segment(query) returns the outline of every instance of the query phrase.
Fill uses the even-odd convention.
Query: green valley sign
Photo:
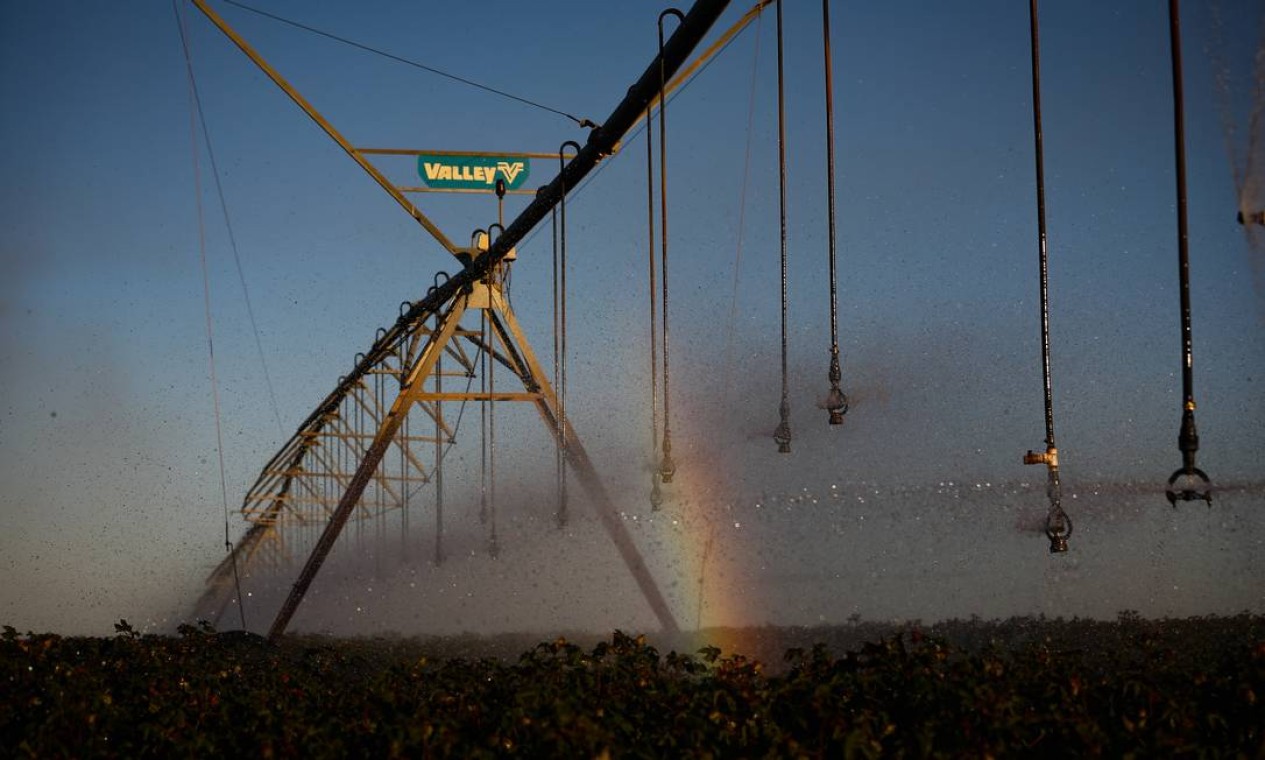
[[[418,174],[427,187],[434,189],[493,190],[497,179],[503,179],[507,190],[516,190],[524,184],[530,173],[529,159],[491,155],[445,155],[423,154],[418,156]]]

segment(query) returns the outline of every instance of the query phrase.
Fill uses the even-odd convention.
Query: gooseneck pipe
[[[779,406],[779,423],[773,435],[779,453],[790,453],[792,436],[789,420],[790,410],[788,380],[788,266],[786,201],[787,197],[785,117],[782,2],[778,0],[776,8],[777,55],[778,135],[779,179],[780,257],[781,368],[781,392]]]
[[[834,126],[833,113],[833,72],[830,33],[829,0],[822,0],[827,149],[828,251],[831,343],[828,376],[830,387],[824,405],[829,414],[829,425],[840,425],[848,408],[848,399],[840,388],[841,372],[838,333],[838,312],[837,281]]]
[[[653,131],[648,125],[645,131],[647,148],[646,159],[648,240],[648,272],[650,323],[649,328],[652,444],[651,451],[652,462],[658,462],[659,441],[658,424],[659,413],[658,406],[658,379],[659,367],[657,349],[657,280],[656,276],[654,206]],[[650,498],[652,511],[658,511],[663,503],[659,472],[656,464],[651,475],[652,484]]]
[[[661,258],[662,314],[663,424],[662,458],[659,468],[659,476],[663,483],[671,483],[676,471],[676,464],[672,456],[670,403],[669,336],[669,285],[667,175],[666,106],[666,89],[669,76],[664,69],[663,60],[664,34],[663,23],[666,17],[674,16],[682,23],[685,15],[675,8],[669,8],[660,13],[657,21],[660,65],[659,90],[659,154]]]
[[[1047,498],[1049,504],[1045,528],[1051,554],[1066,552],[1072,529],[1071,519],[1061,507],[1061,490],[1058,451],[1055,437],[1051,365],[1048,272],[1048,254],[1045,207],[1043,147],[1041,111],[1039,36],[1037,0],[1030,0],[1030,26],[1034,140],[1038,228],[1039,289],[1045,433],[1046,448],[1044,452],[1028,451],[1023,460],[1025,464],[1036,465],[1044,464],[1047,468]]]
[[[1182,364],[1182,416],[1179,430],[1178,445],[1183,465],[1168,478],[1166,496],[1172,506],[1178,501],[1204,500],[1211,507],[1211,486],[1209,477],[1196,464],[1196,456],[1199,446],[1195,417],[1196,405],[1193,388],[1193,348],[1191,312],[1188,237],[1183,84],[1179,0],[1169,0],[1169,11],[1174,109],[1174,128],[1176,176]]]

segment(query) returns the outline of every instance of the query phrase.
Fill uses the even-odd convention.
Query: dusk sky
[[[1020,464],[1024,450],[1044,448],[1028,4],[1020,1],[832,3],[842,386],[854,403],[842,428],[825,425],[829,345],[824,96],[820,2],[785,0],[792,455],[775,454],[779,377],[776,38],[772,5],[668,105],[674,435],[683,478],[658,516],[648,513],[650,451],[645,136],[637,131],[570,200],[570,415],[682,621],[707,625],[1024,614],[1109,616],[1126,608],[1157,616],[1265,610],[1265,248],[1244,236],[1233,168],[1246,149],[1265,17],[1258,0],[1183,3],[1191,275],[1200,464],[1227,493],[1170,510],[1161,485],[1177,466],[1181,394],[1173,109],[1166,2],[1047,1],[1040,13],[1055,419],[1074,534],[1068,556],[1050,556],[1039,530],[1045,471]],[[262,466],[408,301],[457,263],[191,5],[178,2],[240,264],[240,277],[201,128],[191,134],[190,85],[172,4],[3,3],[0,16],[0,478],[0,622],[25,630],[104,634],[119,617],[163,631],[186,615],[223,550],[224,514],[208,358],[197,199],[201,195],[232,540],[246,529],[235,510]],[[304,624],[333,631],[652,627],[605,537],[584,517],[565,536],[549,529],[551,474],[531,452],[551,446],[533,410],[505,411],[505,553],[495,561],[478,552],[478,524],[453,519],[453,545],[474,547],[441,570],[419,563],[362,588],[353,557],[326,613]],[[255,7],[599,123],[655,56],[657,4],[252,0]],[[321,38],[216,0],[211,4],[358,147],[547,152],[587,134],[566,118]],[[538,352],[551,361],[549,224],[520,245],[512,301]],[[455,242],[496,219],[491,197],[424,195],[416,202]],[[383,170],[400,183],[418,182],[409,159],[383,159]],[[534,161],[528,187],[553,179],[557,161]],[[750,7],[734,3],[706,39],[708,43]],[[507,219],[526,203],[510,196]]]

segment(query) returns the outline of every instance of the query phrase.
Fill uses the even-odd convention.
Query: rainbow
[[[665,501],[657,520],[662,521],[667,539],[668,565],[676,569],[678,583],[675,606],[681,629],[698,634],[699,646],[706,644],[720,647],[726,654],[743,651],[744,637],[738,627],[754,625],[764,607],[761,585],[756,582],[756,573],[747,560],[757,555],[749,544],[753,531],[741,521],[744,512],[726,474],[725,461],[717,460],[715,448],[691,442],[678,459],[678,469],[672,483],[661,485]]]
[[[767,608],[761,595],[763,589],[749,560],[758,555],[751,543],[755,533],[743,523],[742,494],[734,492],[731,468],[735,465],[709,428],[714,428],[720,409],[708,409],[707,396],[687,386],[675,385],[672,400],[673,453],[678,467],[672,483],[660,485],[665,502],[652,519],[663,539],[663,555],[657,558],[666,572],[656,573],[665,586],[676,580],[668,599],[683,632],[700,632],[696,642],[720,647],[726,654],[746,651],[743,632],[759,622],[762,611]],[[627,320],[614,322],[611,345],[626,347],[624,366],[638,366],[644,359],[637,348],[643,344],[642,326]],[[634,381],[633,398],[649,399],[651,381],[646,374]],[[647,418],[636,426],[638,430],[651,428]],[[638,411],[649,413],[643,405]]]

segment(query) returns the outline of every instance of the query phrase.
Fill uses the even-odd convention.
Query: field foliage
[[[6,630],[0,642],[0,746],[7,756],[30,757],[305,756],[742,757],[1155,757],[1160,756],[1265,757],[1265,618],[1255,615],[1148,622],[1126,613],[1114,622],[1025,619],[997,622],[955,621],[928,628],[853,626],[765,631],[759,642],[819,643],[790,647],[768,668],[758,660],[706,646],[691,653],[661,652],[644,637],[617,633],[588,647],[561,638],[537,644],[515,659],[458,655],[453,640],[292,638],[274,646],[255,636],[183,625],[178,636],[140,635],[121,621],[113,638],[77,638]]]

